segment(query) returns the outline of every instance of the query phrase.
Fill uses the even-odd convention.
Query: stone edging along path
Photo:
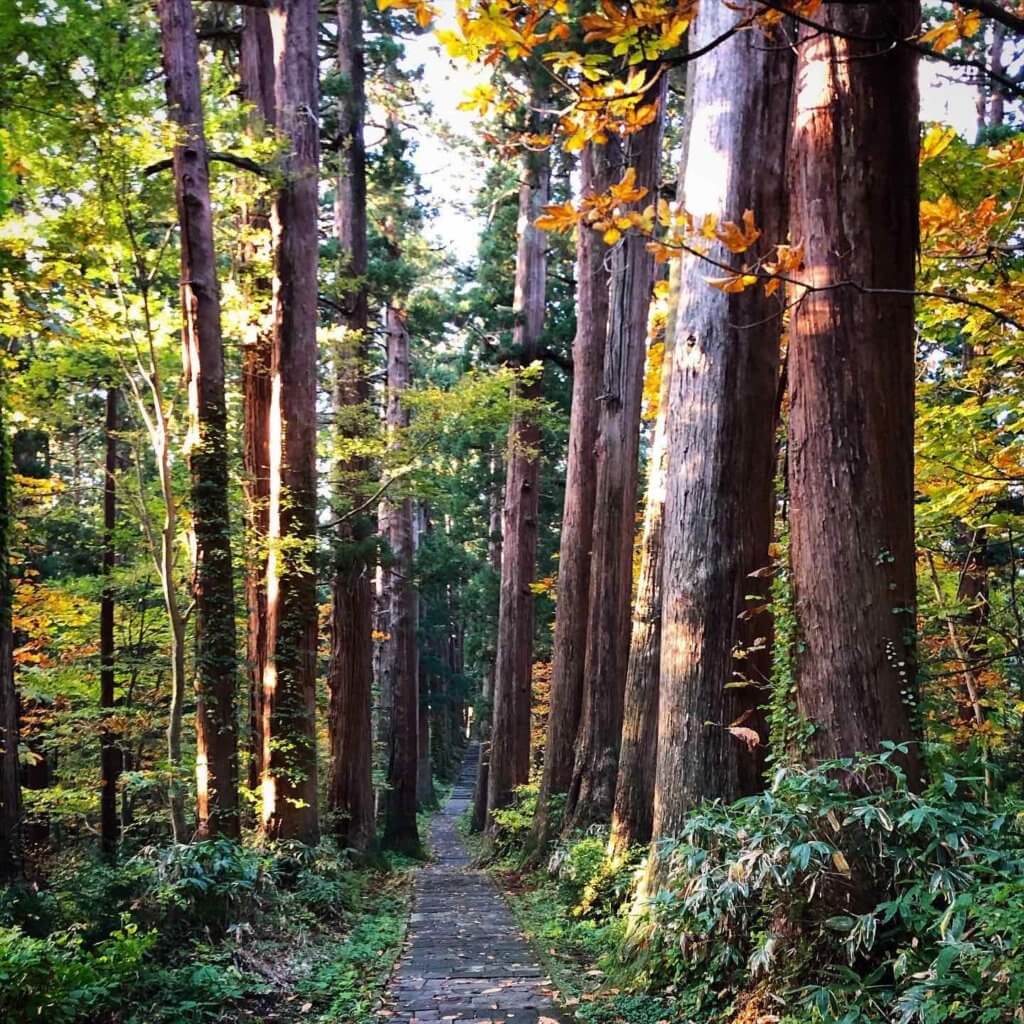
[[[405,947],[377,1017],[392,1024],[564,1024],[566,1018],[555,1009],[549,982],[544,978],[500,893],[485,873],[470,866],[470,860],[457,829],[456,822],[471,802],[476,772],[476,749],[465,760],[451,798],[433,821],[430,838],[435,860],[418,871],[414,886],[413,905]]]

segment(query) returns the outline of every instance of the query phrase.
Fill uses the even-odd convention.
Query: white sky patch
[[[435,244],[443,245],[461,262],[468,262],[475,256],[483,222],[473,208],[473,202],[483,183],[485,164],[462,149],[453,147],[431,130],[418,135],[414,163],[425,187],[429,189],[439,210],[427,233]],[[473,87],[489,80],[490,70],[450,59],[431,32],[419,37],[405,40],[407,63],[411,66],[423,65],[424,71],[420,97],[432,107],[434,120],[446,126],[451,133],[469,138],[479,137],[479,118],[474,113],[457,109]],[[434,28],[454,28],[455,0],[440,0],[441,15]]]

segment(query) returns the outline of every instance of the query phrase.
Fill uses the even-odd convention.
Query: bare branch
[[[239,168],[264,177],[270,176],[267,168],[251,159],[233,154],[215,151],[210,151],[209,156],[210,160],[229,164]],[[143,173],[148,177],[173,168],[173,158],[167,158],[145,167]]]

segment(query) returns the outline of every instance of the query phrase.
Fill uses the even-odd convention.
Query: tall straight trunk
[[[528,782],[529,766],[532,660],[534,625],[534,602],[531,588],[536,564],[540,428],[531,414],[519,412],[510,426],[503,514],[501,579],[491,738],[488,762],[488,816],[511,801],[515,786]],[[537,358],[544,321],[547,267],[546,238],[534,224],[549,196],[550,155],[546,152],[524,154],[519,199],[519,225],[514,305],[516,319],[513,340],[522,366],[527,366]],[[539,375],[521,389],[521,397],[533,401],[542,395],[542,381]]]
[[[240,833],[237,759],[235,611],[228,497],[229,475],[223,351],[207,147],[204,131],[197,38],[190,0],[158,0],[166,91],[170,116],[180,131],[172,153],[181,247],[182,354],[188,391],[189,428],[187,449],[191,479],[192,525],[195,541],[193,586],[196,620],[196,769],[198,837],[222,834],[237,838]]]
[[[271,335],[256,318],[242,355],[243,431],[243,456],[246,529],[245,582],[247,618],[246,643],[246,663],[249,686],[249,726],[248,783],[251,790],[258,789],[262,773],[261,711],[263,677],[267,660],[266,601],[267,542],[269,525],[270,423],[271,388],[270,383]],[[275,124],[274,69],[270,23],[267,11],[253,7],[244,7],[241,39],[240,82],[243,99],[252,106],[248,132],[260,139]],[[244,210],[244,222],[251,232],[270,232],[269,215],[264,203],[256,202]],[[271,281],[263,277],[248,284],[251,302],[255,305],[260,295],[270,295]],[[251,244],[243,254],[243,259],[252,260]]]
[[[491,657],[482,685],[481,702],[481,718],[476,724],[480,745],[471,826],[473,831],[480,832],[486,827],[489,778],[490,739],[492,733],[496,650]],[[492,479],[489,500],[488,564],[500,580],[502,560],[502,518],[504,482],[500,462],[492,458],[491,465]]]
[[[18,699],[14,679],[12,614],[13,610],[13,595],[9,572],[9,544],[11,517],[11,467],[7,430],[5,397],[0,389],[0,881],[10,881],[20,873],[22,860],[22,812],[18,752],[18,734],[19,728]]]
[[[759,710],[767,667],[735,656],[739,647],[750,646],[750,631],[766,636],[769,624],[763,611],[750,618],[749,595],[758,593],[766,581],[750,575],[768,564],[773,521],[772,496],[776,398],[783,305],[780,295],[768,296],[760,285],[734,295],[708,285],[709,265],[699,257],[683,254],[667,415],[668,466],[664,514],[659,720],[653,827],[654,840],[675,834],[686,812],[704,798],[731,800],[758,788],[765,737]],[[708,256],[735,268],[786,238],[785,148],[792,64],[786,48],[768,45],[750,33],[737,34],[692,66],[688,90],[692,113],[682,203],[698,224],[709,215],[739,223],[745,210],[755,210],[765,237],[759,248],[738,256],[718,242],[709,246]],[[689,44],[698,49],[733,26],[736,15],[722,4],[702,7]],[[742,721],[750,746],[728,730]]]
[[[590,548],[593,564],[602,570],[591,574],[587,616],[583,697],[573,774],[568,793],[565,826],[584,827],[595,821],[608,821],[612,811],[623,716],[624,688],[628,657],[633,554],[637,498],[639,438],[649,305],[654,281],[654,261],[643,235],[630,231],[612,252],[609,307],[596,448],[596,483],[593,526]],[[658,187],[667,80],[663,74],[645,99],[659,108],[653,122],[623,142],[623,164],[636,170],[636,184],[649,190],[640,202],[643,207],[655,200]]]
[[[805,242],[805,282],[814,288],[795,305],[789,327],[791,552],[796,619],[801,641],[795,660],[798,711],[814,726],[807,753],[818,759],[879,750],[882,741],[913,742],[918,735],[911,703],[915,660],[915,556],[913,502],[914,371],[915,343],[913,290],[918,239],[918,97],[915,53],[897,46],[879,53],[877,43],[854,41],[859,37],[906,36],[915,31],[920,13],[918,0],[895,0],[887,5],[827,6],[818,14],[826,32],[800,32],[791,163],[792,236]],[[920,752],[913,744],[905,763],[912,785],[920,779]]]
[[[271,369],[269,539],[267,570],[267,661],[263,679],[262,716],[262,827],[267,836],[313,843],[319,838],[315,712],[315,693],[318,615],[315,558],[317,502],[316,481],[316,405],[318,294],[318,168],[319,158],[317,44],[318,7],[315,0],[271,0],[270,13],[275,74],[276,131],[285,149],[280,186],[274,196],[271,214],[274,279]]]
[[[100,707],[108,714],[115,706],[115,600],[112,578],[116,560],[115,530],[117,519],[117,475],[120,461],[118,447],[120,392],[118,388],[112,387],[107,390],[105,409],[105,469],[103,495],[103,544],[102,567],[104,582],[100,605]],[[105,857],[112,861],[116,858],[120,836],[120,821],[118,812],[117,787],[123,764],[122,751],[117,738],[105,722],[100,741],[101,785],[101,846]]]
[[[433,779],[432,741],[435,737],[434,717],[433,712],[436,703],[429,699],[432,694],[431,680],[425,671],[421,658],[419,666],[419,687],[421,699],[418,714],[417,781],[417,805],[422,811],[436,806],[437,800]]]
[[[546,732],[543,773],[531,841],[539,853],[546,847],[551,828],[551,797],[569,790],[582,700],[596,481],[594,450],[597,436],[608,311],[608,272],[605,261],[607,249],[599,233],[582,227],[578,230],[576,249],[577,277],[576,332],[573,344],[573,380],[564,504],[560,539],[558,581],[549,713]],[[580,154],[580,197],[603,194],[610,183],[609,162],[611,143],[603,146],[589,145]]]
[[[331,763],[328,784],[328,806],[339,845],[363,851],[373,843],[374,832],[371,711],[373,598],[367,552],[374,526],[370,515],[342,520],[337,529],[331,615],[331,657],[327,679],[331,699],[330,732]],[[341,251],[338,269],[345,334],[336,353],[334,409],[339,440],[359,436],[369,393],[367,374],[368,348],[366,182],[364,134],[365,90],[361,3],[357,0],[340,0],[338,7],[338,71],[347,84],[338,106],[339,163],[335,203],[335,232]],[[361,502],[360,486],[369,468],[366,458],[347,459],[340,465],[336,486],[339,509],[353,508]]]
[[[387,591],[390,601],[386,657],[389,662],[392,693],[388,759],[388,790],[385,797],[385,821],[384,842],[388,847],[415,855],[421,849],[416,817],[419,729],[419,693],[417,639],[418,600],[411,578],[415,543],[413,499],[405,496],[389,503],[387,519],[387,537],[391,551],[392,563],[387,572],[391,578]],[[411,379],[409,339],[402,312],[390,305],[387,312],[388,367],[387,424],[390,444],[395,443],[395,435],[409,425],[409,413],[402,401],[402,392],[409,387]]]
[[[609,845],[612,856],[622,856],[631,845],[649,842],[653,823],[653,802],[657,755],[661,637],[664,502],[668,461],[668,409],[674,347],[674,336],[681,272],[679,261],[674,261],[670,270],[670,308],[665,334],[657,413],[649,463],[642,536],[640,569],[634,601],[624,700],[623,724]]]
[[[996,22],[992,27],[992,41],[990,49],[989,64],[994,76],[1005,72],[1005,56],[1006,30],[1005,26]],[[1005,122],[1005,95],[1000,85],[993,80],[991,87],[991,94],[988,111],[988,125],[992,127],[1002,127]]]

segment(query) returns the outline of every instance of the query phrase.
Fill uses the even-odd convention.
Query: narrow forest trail
[[[470,750],[450,799],[433,821],[429,839],[435,859],[420,870],[415,882],[413,908],[405,946],[379,1017],[394,1024],[438,1024],[447,1020],[464,1024],[555,1024],[564,1020],[555,1009],[547,990],[549,986],[501,895],[485,873],[470,866],[470,859],[458,830],[457,821],[471,803],[478,755],[475,747]]]

